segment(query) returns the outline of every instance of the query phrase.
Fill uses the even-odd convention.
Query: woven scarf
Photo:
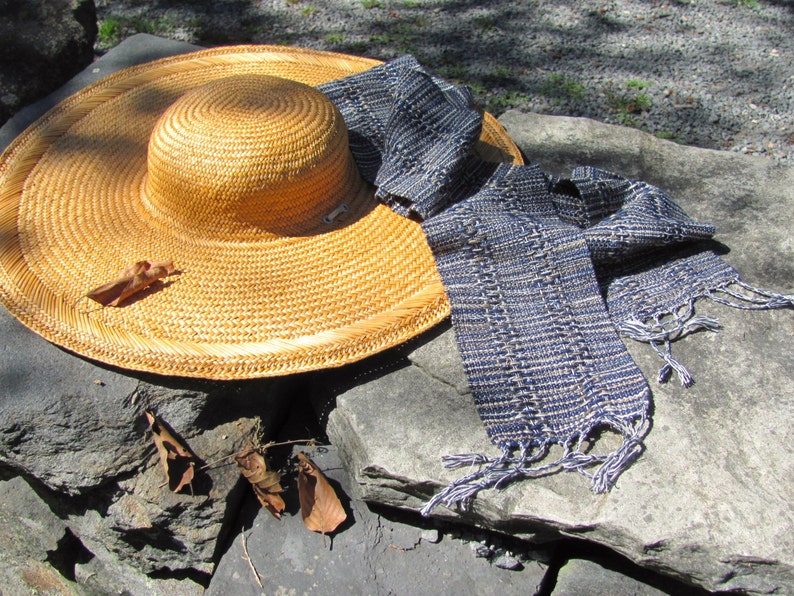
[[[575,470],[591,478],[594,492],[607,492],[627,465],[642,451],[642,440],[649,427],[650,390],[645,379],[627,351],[619,335],[649,343],[664,361],[657,380],[665,383],[675,371],[683,385],[692,385],[692,375],[672,356],[671,341],[696,330],[717,330],[718,321],[694,314],[694,301],[705,296],[741,308],[773,308],[794,306],[794,297],[770,293],[741,282],[738,273],[701,243],[714,235],[714,227],[691,220],[665,192],[651,185],[588,167],[577,168],[567,180],[546,175],[538,165],[491,164],[477,157],[473,149],[483,123],[468,89],[455,87],[429,74],[409,55],[370,70],[320,87],[341,111],[349,130],[351,150],[363,177],[376,186],[376,197],[400,214],[420,220],[451,305],[452,325],[476,408],[491,441],[501,449],[501,457],[467,454],[445,456],[447,467],[475,466],[477,470],[460,478],[431,499],[421,512],[426,515],[438,504],[465,506],[480,489],[500,487],[514,480],[545,475],[561,470]],[[587,448],[597,429],[612,429],[623,437],[622,444],[610,454],[594,454]],[[559,445],[558,456],[550,457],[550,447]]]

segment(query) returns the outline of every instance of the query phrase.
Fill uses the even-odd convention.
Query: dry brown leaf
[[[158,451],[167,482],[171,491],[177,494],[184,486],[189,486],[192,493],[192,485],[195,469],[195,460],[191,452],[178,441],[163,425],[153,412],[146,409],[145,413],[153,434],[153,438]]]
[[[299,473],[298,480],[299,498],[303,520],[308,529],[324,535],[333,531],[345,520],[347,516],[335,491],[326,478],[313,461],[303,452],[298,454],[298,469]]]
[[[279,493],[283,492],[280,482],[280,476],[278,472],[268,470],[264,456],[252,448],[235,455],[235,460],[243,476],[250,482],[259,501],[274,517],[281,518],[281,512],[285,509],[285,504]]]
[[[102,285],[87,293],[86,296],[104,306],[117,306],[128,297],[144,289],[156,281],[166,277],[175,271],[173,261],[166,261],[149,263],[148,261],[140,261],[123,270],[116,280]]]

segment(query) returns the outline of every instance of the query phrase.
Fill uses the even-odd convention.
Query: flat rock
[[[234,594],[241,596],[260,594],[490,594],[497,586],[499,594],[531,595],[538,592],[545,577],[548,565],[518,554],[501,552],[493,557],[496,550],[482,534],[476,539],[463,536],[453,537],[442,528],[434,542],[423,538],[433,527],[433,521],[424,521],[426,528],[389,516],[387,512],[374,513],[364,502],[351,497],[349,481],[334,447],[303,449],[327,476],[343,502],[348,518],[336,532],[325,538],[306,529],[301,518],[294,475],[286,475],[284,483],[287,509],[281,520],[275,519],[251,497],[242,512],[234,540],[224,554],[206,591],[207,596]],[[519,565],[513,570],[497,567],[498,556],[513,558]],[[483,546],[489,555],[478,557],[471,545]]]
[[[794,331],[794,312],[787,310],[748,313],[702,299],[697,311],[720,319],[722,333],[699,333],[676,343],[673,352],[695,377],[696,385],[684,390],[675,380],[660,386],[654,380],[662,363],[648,346],[631,342],[627,348],[653,385],[653,427],[645,442],[646,449],[609,494],[593,495],[586,480],[575,474],[559,474],[480,493],[467,514],[437,507],[432,515],[465,521],[538,540],[571,535],[607,546],[641,566],[710,590],[734,590],[758,593],[794,592],[793,446],[794,368],[790,340]],[[691,216],[716,223],[719,241],[730,251],[724,256],[752,284],[791,294],[794,282],[794,258],[790,222],[794,220],[794,169],[760,158],[680,146],[637,131],[584,120],[508,112],[499,119],[527,156],[551,172],[568,175],[573,165],[593,165],[652,182],[669,191]],[[353,478],[358,498],[414,511],[461,472],[442,468],[441,456],[459,453],[496,453],[475,411],[450,329],[405,348],[402,366],[358,372],[361,382],[339,389],[335,410],[330,414],[328,432]],[[608,448],[612,436],[601,437]]]
[[[574,559],[569,561],[558,572],[554,588],[551,593],[552,596],[579,596],[583,594],[609,594],[613,596],[662,596],[667,593],[655,587],[604,567],[597,563],[586,559]]]
[[[165,579],[152,579],[136,569],[111,558],[97,556],[87,550],[69,528],[67,523],[56,515],[33,489],[20,476],[0,483],[0,548],[0,584],[6,594],[56,593],[66,596],[100,596],[104,594],[156,594],[164,596],[199,596],[203,591],[202,585],[189,580]]]
[[[68,581],[48,564],[48,553],[57,550],[58,540],[64,536],[66,528],[62,520],[58,519],[28,486],[23,479],[18,477],[5,481],[0,481],[0,502],[4,503],[0,511],[0,527],[4,528],[0,535],[0,584],[6,589],[21,593],[35,588],[42,589],[43,584],[55,587],[65,594],[71,594]]]

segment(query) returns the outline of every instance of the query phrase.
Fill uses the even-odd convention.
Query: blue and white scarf
[[[550,178],[536,165],[493,164],[479,159],[472,150],[483,125],[468,88],[457,88],[427,73],[412,57],[408,56],[319,88],[338,106],[348,126],[351,149],[363,177],[376,186],[378,199],[405,216],[420,219],[451,305],[453,327],[475,404],[491,441],[502,450],[501,457],[491,458],[475,453],[445,457],[448,468],[478,464],[480,469],[452,483],[425,506],[423,515],[439,504],[464,504],[481,489],[499,487],[515,479],[541,476],[561,470],[576,470],[590,477],[596,492],[608,491],[624,468],[639,454],[649,425],[650,389],[619,335],[649,343],[664,361],[658,380],[665,383],[675,371],[684,386],[694,382],[688,372],[671,354],[670,342],[692,331],[718,329],[717,321],[694,314],[694,301],[704,296],[742,308],[792,307],[794,296],[776,295],[742,283],[737,272],[699,242],[713,237],[714,227],[691,220],[663,190],[593,168],[577,168],[569,179]],[[594,455],[585,449],[597,429],[609,428],[624,436],[620,447],[608,455]],[[561,446],[561,455],[548,462],[550,446]]]

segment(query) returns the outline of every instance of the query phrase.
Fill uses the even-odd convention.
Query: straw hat
[[[400,343],[435,325],[449,314],[449,305],[420,226],[378,203],[358,172],[348,148],[345,124],[336,108],[313,86],[368,69],[380,62],[351,56],[285,47],[246,46],[213,49],[166,59],[120,71],[65,100],[19,136],[0,158],[0,300],[15,317],[42,337],[88,358],[125,368],[171,375],[224,379],[271,376],[346,364]],[[177,272],[116,307],[100,307],[83,296],[97,286],[114,279],[123,268],[140,261],[173,261]],[[487,114],[478,150],[489,160],[520,160],[518,150],[498,123]]]

